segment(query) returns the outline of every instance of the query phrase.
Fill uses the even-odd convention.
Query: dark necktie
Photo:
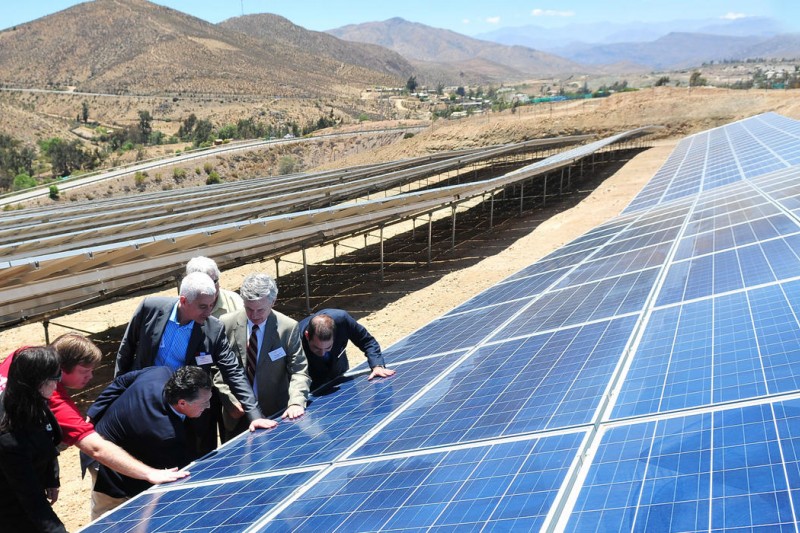
[[[257,335],[259,328],[253,325],[247,348],[246,374],[251,386],[254,381],[257,361],[258,345],[258,340]]]

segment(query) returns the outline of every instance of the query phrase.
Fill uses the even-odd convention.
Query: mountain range
[[[317,98],[323,95],[352,95],[356,89],[378,85],[402,86],[411,75],[428,84],[500,83],[579,74],[593,74],[693,67],[707,61],[756,57],[800,57],[800,34],[780,34],[781,26],[767,19],[719,25],[697,23],[692,28],[716,33],[681,32],[657,33],[672,29],[668,24],[639,28],[655,37],[644,42],[632,39],[638,34],[630,27],[610,25],[595,38],[608,41],[629,34],[628,42],[580,43],[532,27],[483,36],[505,41],[501,43],[471,37],[398,18],[343,27],[323,32],[309,31],[278,15],[265,14],[236,17],[216,24],[143,0],[94,0],[0,32],[0,85],[6,87],[74,89],[85,92],[121,94],[166,94],[259,95]],[[553,37],[548,48],[536,46],[541,35]],[[584,27],[580,32],[573,27],[573,36],[590,34]]]

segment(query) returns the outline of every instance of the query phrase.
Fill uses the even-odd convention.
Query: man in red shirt
[[[57,352],[62,371],[62,378],[53,394],[47,402],[62,430],[62,447],[76,445],[81,451],[111,469],[126,476],[147,481],[152,484],[166,483],[188,476],[189,472],[178,472],[177,468],[167,469],[154,469],[136,459],[124,450],[95,432],[94,426],[85,419],[72,399],[67,389],[80,389],[86,386],[93,376],[94,367],[100,362],[102,354],[98,347],[87,338],[77,333],[68,333],[56,338],[50,346]],[[15,351],[0,364],[0,393],[4,390],[11,361],[17,352]]]

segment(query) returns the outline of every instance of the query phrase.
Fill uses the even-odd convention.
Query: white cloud
[[[724,15],[720,18],[730,20],[735,20],[743,18],[746,18],[747,16],[746,14],[740,13],[728,12],[728,13]]]
[[[490,24],[497,24],[500,22],[501,18],[502,17],[496,16],[494,17],[490,17],[486,19],[486,22]]]
[[[470,19],[462,19],[462,23],[466,25],[470,24]]]
[[[575,11],[562,11],[542,9],[532,9],[531,15],[535,17],[570,17],[575,16]]]

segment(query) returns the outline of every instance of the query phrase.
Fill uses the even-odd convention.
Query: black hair
[[[22,349],[15,354],[8,371],[8,380],[2,398],[4,413],[0,422],[0,431],[22,430],[37,425],[46,417],[45,410],[47,406],[47,400],[41,394],[39,389],[46,380],[60,378],[60,364],[54,349],[46,346],[38,346]]]
[[[310,319],[306,330],[310,339],[312,338],[316,338],[322,341],[327,341],[334,337],[335,331],[335,322],[332,317],[326,314],[319,314],[314,316]]]
[[[212,387],[211,379],[207,372],[201,368],[196,366],[186,366],[179,368],[169,379],[164,387],[164,396],[167,402],[171,405],[177,404],[179,400],[194,401],[199,395],[200,390],[210,390]]]

